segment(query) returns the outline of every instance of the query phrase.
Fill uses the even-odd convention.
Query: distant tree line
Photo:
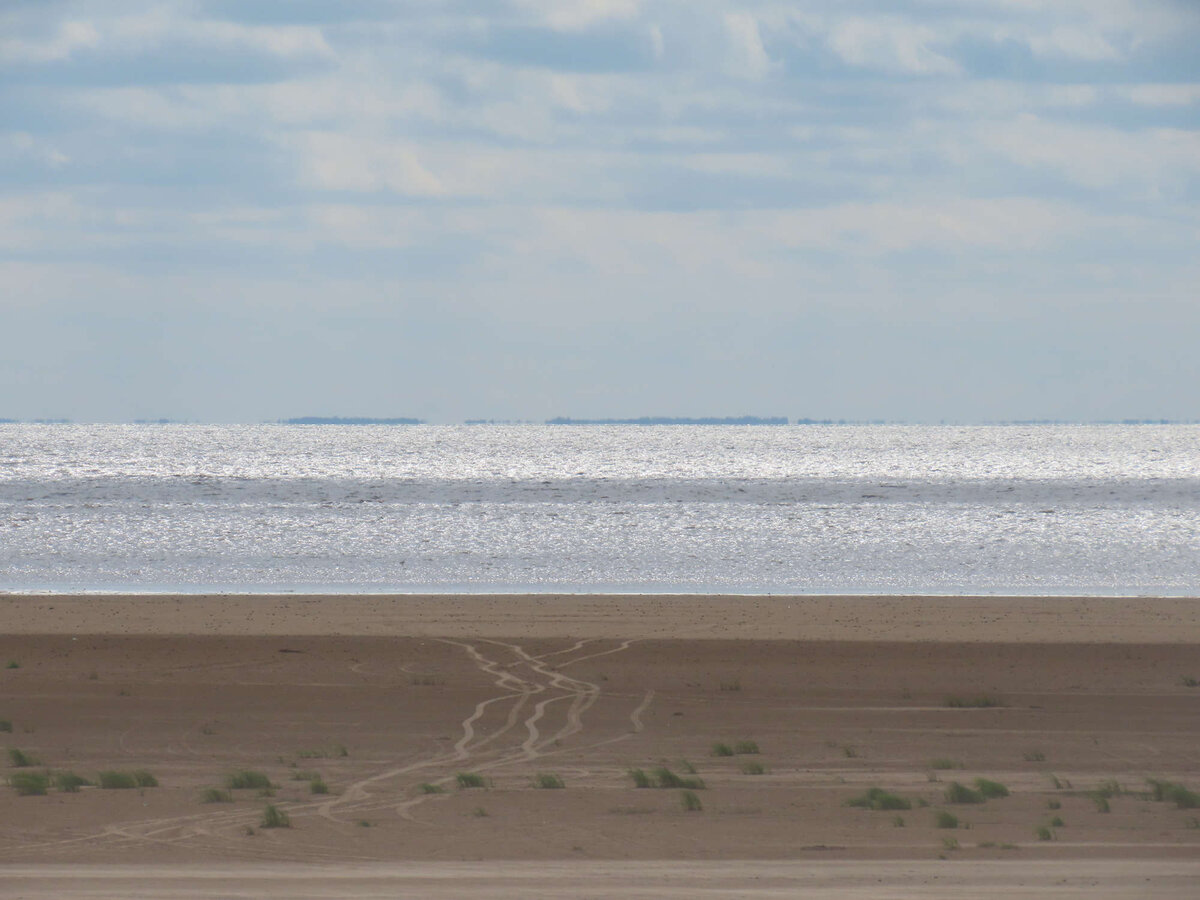
[[[567,417],[557,417],[546,421],[546,425],[732,425],[789,425],[787,417],[763,417],[751,416],[729,417],[654,417],[648,416],[636,418],[575,419]]]

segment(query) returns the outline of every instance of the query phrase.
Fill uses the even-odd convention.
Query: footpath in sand
[[[700,881],[730,897],[804,889],[814,896],[869,896],[881,878],[901,897],[1005,885],[987,896],[1036,896],[1073,885],[1093,896],[1192,896],[1200,877],[1200,761],[1200,602],[1194,600],[883,598],[383,598],[85,598],[0,596],[0,667],[0,743],[28,758],[4,760],[9,781],[49,773],[48,793],[22,797],[14,786],[0,788],[0,896],[378,896],[384,881],[417,896],[454,896],[453,885],[476,896],[553,896],[586,873],[595,896],[641,896],[630,884],[657,885],[655,896],[690,896]],[[72,772],[93,783],[103,771],[151,773],[156,788],[56,790],[54,778]],[[264,774],[273,788],[230,788],[226,779],[241,770]],[[268,803],[288,816],[290,828],[261,827]]]

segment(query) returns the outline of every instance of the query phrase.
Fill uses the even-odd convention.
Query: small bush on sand
[[[270,804],[265,807],[262,819],[260,822],[260,827],[265,829],[278,828],[290,828],[290,819],[286,813],[278,809],[275,805]]]
[[[1045,754],[1040,750],[1033,750],[1025,753],[1024,756],[1025,761],[1030,762],[1041,762],[1045,761]]]
[[[1049,825],[1056,828],[1064,827],[1065,823],[1063,819],[1059,816],[1055,816],[1050,820]]]
[[[551,773],[537,773],[534,780],[535,787],[542,789],[561,789],[565,787],[564,783],[558,775]]]
[[[679,788],[691,790],[705,789],[705,783],[699,778],[683,778],[666,767],[657,767],[652,772],[656,787],[661,788]]]
[[[1035,835],[1039,841],[1049,841],[1053,839],[1054,835],[1050,828],[1046,826],[1038,826],[1035,830]]]
[[[957,782],[951,782],[945,790],[944,795],[946,802],[958,804],[975,804],[984,802],[984,797],[982,793],[971,789]]]
[[[929,765],[931,769],[938,770],[949,770],[962,768],[962,764],[958,761],[947,758],[936,758],[931,760]]]
[[[135,789],[138,785],[137,780],[132,772],[116,771],[103,771],[98,774],[97,781],[101,789]]]
[[[330,793],[328,786],[321,778],[317,778],[310,781],[310,793],[316,795],[322,795]]]
[[[765,768],[761,763],[755,762],[746,762],[741,765],[741,772],[747,775],[756,776],[765,774]]]
[[[735,753],[740,755],[747,754],[760,754],[760,749],[756,742],[751,740],[744,740],[736,742],[733,749]]]
[[[445,788],[439,785],[428,783],[422,783],[419,787],[420,791],[425,794],[438,794],[445,793]]]
[[[137,770],[131,773],[136,783],[139,788],[158,787],[159,783],[155,776],[145,770]]]
[[[942,829],[954,829],[958,828],[959,822],[958,818],[954,815],[946,811],[938,811],[935,816],[935,827]]]
[[[486,779],[478,773],[461,772],[456,774],[456,781],[460,789],[486,788]]]
[[[80,787],[92,784],[89,780],[73,772],[62,772],[54,774],[54,783],[56,790],[63,792],[74,793],[79,792]]]
[[[718,757],[730,757],[734,755],[734,750],[729,744],[718,742],[712,745],[712,755]]]
[[[975,787],[982,796],[987,799],[992,799],[1001,798],[1009,796],[1009,789],[1004,785],[997,782],[982,778],[975,778],[974,783]]]
[[[681,805],[685,812],[696,812],[703,810],[702,804],[698,796],[693,791],[687,790],[683,790],[680,796]]]
[[[1169,802],[1174,803],[1178,809],[1191,809],[1200,807],[1200,795],[1180,784],[1150,779],[1149,783],[1151,787],[1151,795],[1154,800],[1161,802]]]
[[[946,698],[945,705],[951,708],[990,708],[1003,706],[1003,703],[996,697],[988,695],[976,695],[972,696],[951,696]]]
[[[6,719],[0,719],[0,733],[11,733],[13,730],[13,726],[11,721]]]
[[[232,802],[232,796],[226,791],[221,790],[217,788],[209,788],[202,791],[201,800],[202,803],[221,803]]]
[[[906,810],[911,809],[911,802],[905,798],[896,795],[877,787],[871,787],[863,794],[846,801],[847,806],[877,810]]]
[[[247,770],[238,770],[226,777],[226,787],[230,789],[270,789],[272,785],[267,775],[259,771]]]
[[[21,768],[38,765],[39,761],[33,756],[17,748],[8,748],[8,755],[11,767]]]
[[[628,774],[633,781],[636,788],[652,788],[653,784],[650,778],[644,770],[635,768],[628,769]]]
[[[40,796],[46,794],[50,781],[49,777],[46,773],[22,772],[9,776],[8,781],[9,785],[14,788],[19,796]]]

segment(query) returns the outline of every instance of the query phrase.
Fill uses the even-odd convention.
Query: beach
[[[0,719],[12,728],[0,741],[34,761],[4,774],[146,772],[158,786],[22,795],[0,790],[0,890],[2,896],[378,896],[387,884],[401,896],[559,896],[582,879],[600,896],[692,896],[702,883],[730,897],[803,889],[813,896],[866,896],[882,882],[897,896],[1033,896],[1086,888],[1089,896],[1191,896],[1200,871],[1200,813],[1169,785],[1200,791],[1200,601],[1191,598],[482,595],[9,595],[0,602]],[[266,790],[227,786],[232,772],[262,773],[275,786]],[[290,827],[262,828],[268,803],[287,816]]]

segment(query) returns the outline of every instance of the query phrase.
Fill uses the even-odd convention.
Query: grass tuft
[[[702,804],[698,796],[692,790],[685,790],[681,792],[680,799],[681,805],[685,812],[696,812],[704,810]]]
[[[137,787],[137,782],[131,772],[111,771],[100,771],[97,780],[100,788],[109,790],[116,789],[133,789]]]
[[[975,778],[974,784],[979,793],[986,799],[992,799],[1001,798],[1009,796],[1009,791],[1007,787],[1001,783],[982,778]]]
[[[264,810],[262,819],[259,826],[264,829],[283,828],[291,828],[290,819],[286,812],[281,811],[274,804],[268,804]]]
[[[627,771],[633,781],[636,788],[652,788],[653,784],[650,778],[643,769],[632,768]]]
[[[961,762],[947,758],[937,758],[930,761],[930,768],[936,770],[949,770],[962,768]]]
[[[461,772],[455,776],[459,789],[467,789],[484,788],[487,786],[485,777],[477,773]]]
[[[740,755],[759,754],[760,750],[756,742],[751,740],[745,740],[736,742],[733,749],[735,753]]]
[[[61,792],[78,793],[81,786],[86,786],[92,784],[89,780],[73,772],[61,772],[55,774],[54,779],[55,789]]]
[[[39,760],[35,757],[17,748],[8,748],[8,755],[11,766],[17,768],[31,767],[39,764]]]
[[[419,787],[420,791],[425,794],[438,794],[445,793],[445,787],[431,783],[422,783]]]
[[[658,788],[679,788],[691,790],[705,789],[705,784],[700,778],[683,778],[665,766],[652,769],[653,777]]]
[[[13,729],[12,721],[0,718],[0,733],[12,733]]]
[[[226,777],[226,786],[230,789],[270,789],[272,785],[268,776],[264,773],[252,770],[238,770]]]
[[[730,757],[734,755],[734,750],[729,744],[718,742],[712,745],[712,755],[718,757]]]
[[[24,772],[11,775],[8,779],[9,785],[14,788],[19,796],[38,796],[45,795],[49,786],[50,778],[46,773]]]
[[[309,781],[310,793],[316,795],[324,795],[329,793],[329,786],[319,777]]]
[[[232,797],[230,793],[216,788],[206,788],[201,795],[201,802],[206,804],[215,803],[223,803],[232,802]]]
[[[944,795],[946,801],[950,803],[961,804],[976,804],[984,802],[984,795],[980,792],[969,788],[957,782],[951,782],[945,790]]]
[[[944,810],[936,812],[935,819],[935,827],[942,829],[956,829],[959,825],[959,819],[954,815]]]
[[[137,770],[131,773],[136,783],[139,788],[158,787],[159,783],[155,776],[145,770]]]
[[[1061,802],[1057,800],[1049,800],[1047,803],[1047,808],[1051,810],[1057,810],[1061,808]]]
[[[541,789],[563,789],[565,786],[563,781],[558,775],[551,773],[536,773],[534,781],[535,787]]]
[[[945,706],[952,708],[987,708],[1000,707],[1004,705],[1000,699],[990,695],[976,695],[972,696],[950,696],[945,699]]]
[[[11,670],[20,669],[20,664],[14,660],[10,660],[6,666],[7,669]]]
[[[1151,796],[1155,801],[1164,802],[1172,802],[1180,809],[1192,809],[1200,807],[1200,795],[1180,784],[1152,779],[1148,779],[1151,789]]]
[[[766,770],[762,764],[757,762],[746,762],[741,765],[741,772],[746,775],[756,776],[765,774]]]
[[[845,805],[858,808],[865,808],[875,810],[906,810],[911,809],[911,802],[905,798],[896,795],[877,787],[871,787],[863,794],[846,801]]]
[[[1038,826],[1035,830],[1035,835],[1039,841],[1048,841],[1052,840],[1054,836],[1052,830],[1046,826]]]
[[[1025,761],[1030,762],[1043,762],[1046,758],[1044,753],[1040,750],[1033,750],[1025,753],[1024,756]]]
[[[1066,826],[1064,820],[1059,816],[1055,816],[1050,820],[1049,825],[1056,828],[1062,827]]]

